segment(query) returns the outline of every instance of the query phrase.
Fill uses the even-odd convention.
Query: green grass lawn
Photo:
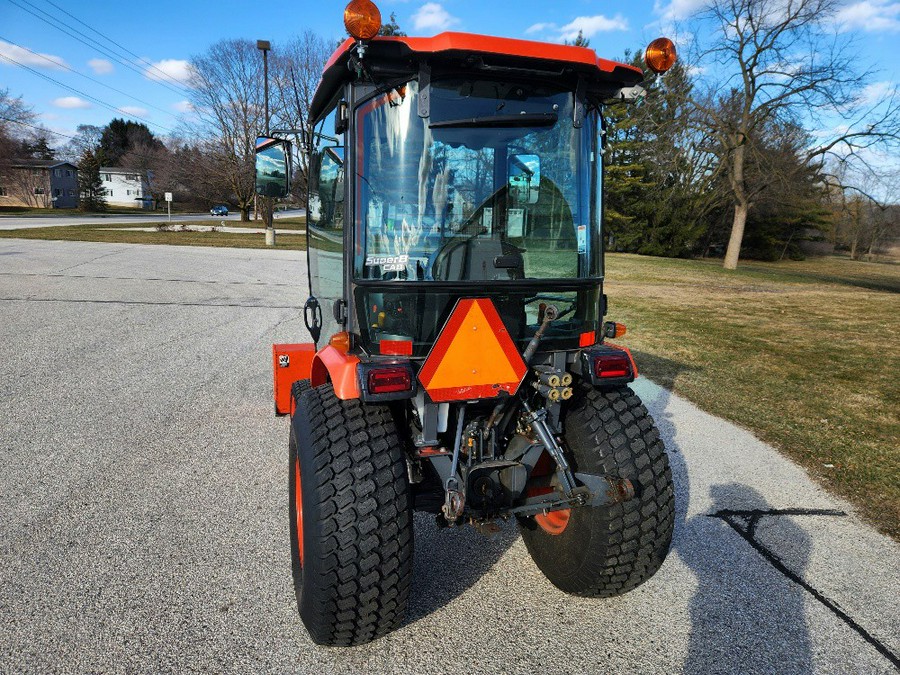
[[[11,238],[102,242],[109,243],[126,243],[251,248],[267,248],[263,234],[249,234],[213,232],[171,231],[149,232],[137,231],[141,228],[152,227],[152,224],[121,224],[103,221],[96,224],[9,230],[0,230],[0,237]],[[280,234],[276,239],[276,248],[288,250],[306,250],[306,236],[299,234]],[[218,225],[219,221],[189,221],[189,225]],[[282,229],[305,229],[297,224]],[[173,219],[172,224],[178,226],[178,219]],[[239,224],[226,221],[227,226]],[[169,224],[163,218],[159,224]]]
[[[884,532],[900,539],[900,269],[900,265],[865,263],[835,258],[773,264],[743,263],[737,272],[724,272],[719,262],[677,260],[624,255],[608,255],[606,277],[611,319],[627,324],[629,333],[620,342],[632,348],[642,373],[708,411],[746,427],[807,468],[814,477],[858,505],[862,513]]]
[[[154,215],[154,211],[123,207],[108,207],[106,211],[99,213],[92,212],[86,213],[78,209],[37,208],[16,206],[5,206],[0,206],[0,216],[21,217],[78,217],[86,215],[108,217],[112,215],[121,215],[125,214],[134,215]],[[161,212],[155,212],[157,216]]]
[[[275,218],[273,222],[274,227],[278,230],[306,230],[306,216],[297,216],[299,217],[279,218]],[[226,220],[226,225],[230,227],[264,228],[265,226],[262,220],[253,220],[246,222]],[[212,218],[207,221],[192,221],[192,225],[202,223],[207,224],[218,225],[223,221]]]

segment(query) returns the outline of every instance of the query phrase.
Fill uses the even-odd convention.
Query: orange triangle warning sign
[[[431,350],[419,374],[419,379],[434,402],[465,400],[497,397],[502,390],[510,394],[515,393],[527,369],[515,345],[491,301],[485,298],[459,300],[437,341]]]

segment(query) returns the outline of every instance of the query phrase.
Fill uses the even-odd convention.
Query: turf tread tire
[[[626,502],[603,507],[573,508],[567,528],[559,535],[549,535],[531,518],[520,519],[519,523],[525,544],[536,564],[552,583],[565,592],[588,597],[614,597],[630,591],[651,577],[663,563],[671,544],[674,525],[674,491],[668,458],[654,422],[636,394],[628,387],[604,391],[582,385],[565,412],[564,433],[574,471],[631,479],[636,495]]]
[[[314,642],[324,645],[351,646],[367,643],[397,629],[404,620],[412,574],[413,534],[406,461],[395,424],[388,406],[366,405],[357,400],[343,401],[337,398],[330,384],[314,388],[304,387],[301,380],[293,386],[298,396],[291,426],[289,489],[293,578],[299,613]],[[300,458],[303,510],[303,564],[299,561],[294,505],[294,457]]]

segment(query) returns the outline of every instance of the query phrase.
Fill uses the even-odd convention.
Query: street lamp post
[[[264,40],[257,40],[257,48],[263,53],[264,75],[265,129],[265,134],[268,138],[270,134],[269,99],[268,68],[268,62],[267,55],[271,47],[270,41]],[[267,197],[263,199],[266,225],[265,239],[267,246],[275,246],[275,232],[273,222],[274,201]]]

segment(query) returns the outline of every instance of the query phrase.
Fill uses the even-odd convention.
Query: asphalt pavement
[[[304,263],[299,252],[127,245],[0,239],[0,490],[0,672],[657,673],[896,673],[900,651],[900,546],[860,522],[850,505],[828,494],[796,466],[746,431],[707,414],[644,379],[635,384],[659,425],[671,458],[677,488],[678,518],[672,552],[656,577],[621,599],[595,600],[567,596],[550,585],[532,563],[513,525],[489,539],[469,529],[438,531],[429,516],[416,516],[414,580],[409,616],[405,627],[367,647],[328,650],[311,644],[296,613],[290,574],[287,522],[287,419],[273,417],[270,343],[303,340]]]

